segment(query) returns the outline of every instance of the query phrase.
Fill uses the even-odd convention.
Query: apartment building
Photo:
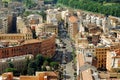
[[[112,69],[115,69],[120,68],[120,49],[117,49],[113,51],[108,51],[107,53],[106,66],[106,67],[108,71],[112,71]]]
[[[0,34],[3,33],[7,33],[8,31],[8,21],[7,17],[1,17],[0,15]]]
[[[81,53],[87,56],[87,55],[89,56],[93,56],[94,62],[92,63],[96,63],[92,65],[96,66],[97,69],[106,69],[106,63],[107,51],[112,50],[118,49],[120,46],[119,41],[114,40],[116,39],[116,38],[108,36],[104,35],[101,34],[99,37],[99,35],[94,37],[94,34],[90,39],[90,35],[86,35],[88,34],[84,32],[81,33],[80,31],[79,34],[77,34],[75,42],[76,49],[76,53]],[[100,36],[100,40],[99,38]],[[95,43],[96,41],[96,45]]]
[[[60,13],[59,9],[49,9],[45,12],[47,13],[46,19],[47,18],[46,22],[47,24],[52,23],[54,25],[58,25],[58,23],[61,19],[61,11]]]
[[[32,14],[28,16],[27,17],[29,24],[39,24],[43,22],[43,20],[42,16],[41,16],[37,14]]]
[[[95,56],[97,59],[97,66],[96,64],[97,69],[101,68],[105,69],[106,67],[106,58],[107,50],[109,50],[109,48],[104,46],[97,46],[99,47],[95,48]]]
[[[28,25],[25,24],[25,21],[21,18],[23,17],[18,16],[20,17],[17,17],[17,22],[16,23],[17,29],[17,33],[23,33],[24,30],[22,29],[24,28]]]
[[[93,65],[88,62],[92,60],[92,57],[88,57],[81,53],[78,53],[77,56],[76,60],[77,58],[77,80],[100,80],[99,76],[98,78],[98,73],[96,68],[93,66],[91,66]]]
[[[98,71],[92,68],[89,68],[87,69],[81,73],[82,75],[82,80],[101,80],[98,76],[98,72],[95,71]],[[80,80],[80,79],[79,78],[79,80]]]
[[[112,16],[109,16],[109,20],[111,25],[112,25],[113,28],[120,27],[120,18]]]
[[[56,25],[54,25],[51,23],[48,24],[44,23],[43,24],[39,24],[35,29],[36,33],[36,35],[40,35],[38,34],[45,32],[50,32],[56,34],[57,37],[58,33],[58,26]]]
[[[26,27],[24,27],[21,31],[21,33],[18,33],[14,34],[16,33],[12,34],[0,34],[0,39],[1,41],[5,41],[5,40],[9,42],[9,40],[26,40],[33,39],[33,37],[32,33],[30,29]]]
[[[8,45],[10,44],[4,45],[0,45],[2,46],[4,46],[0,48],[0,59],[5,58],[17,56],[29,54],[33,54],[35,56],[38,54],[42,54],[44,56],[48,57],[52,57],[55,53],[55,35],[53,34],[47,33],[45,34],[44,32],[44,35],[39,36],[39,39],[35,39],[25,40],[20,41],[20,43],[15,45]]]
[[[67,19],[69,20],[68,23],[68,33],[71,39],[74,40],[75,40],[75,37],[79,30],[78,27],[78,18],[75,16],[71,16]]]

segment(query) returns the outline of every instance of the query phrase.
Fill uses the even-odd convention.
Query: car
[[[63,49],[67,47],[63,46],[62,46]]]
[[[65,59],[64,61],[63,59],[62,64],[66,64],[67,63]]]

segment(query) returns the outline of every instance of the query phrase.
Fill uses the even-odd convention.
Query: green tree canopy
[[[120,11],[119,13],[120,9],[120,0],[58,0],[58,3],[72,8],[85,10],[94,12],[101,13],[106,15],[106,14],[115,16],[120,17]]]
[[[58,69],[59,64],[57,63],[59,62],[51,62],[50,65],[52,67],[55,69]]]

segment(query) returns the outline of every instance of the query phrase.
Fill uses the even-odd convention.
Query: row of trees
[[[27,8],[32,8],[36,6],[37,5],[34,0],[23,0],[23,2]]]
[[[19,76],[20,74],[25,75],[34,75],[36,71],[45,71],[49,70],[49,71],[53,70],[57,70],[59,66],[59,64],[60,63],[56,62],[53,61],[49,58],[44,57],[39,54],[32,60],[27,59],[27,61],[23,64],[25,65],[21,71],[17,70],[14,66],[12,62],[9,62],[9,68],[6,69],[5,72],[13,72],[14,76]],[[49,69],[45,68],[48,67],[49,67]]]
[[[50,4],[55,3],[58,1],[56,0],[44,0],[45,5],[46,4]]]
[[[6,68],[5,71],[6,72],[13,72],[14,76],[19,76],[20,74],[20,73],[14,66],[12,62],[8,62],[8,67],[10,68]]]
[[[94,0],[92,1],[103,2],[111,2],[120,3],[120,0]]]
[[[2,2],[4,2],[8,4],[9,2],[13,2],[16,1],[24,3],[24,4],[27,8],[31,8],[35,7],[37,3],[33,0],[2,0]]]
[[[76,9],[80,9],[90,11],[104,14],[109,15],[117,16],[120,17],[120,12],[119,14],[120,9],[120,5],[116,3],[117,4],[106,5],[102,3],[97,2],[90,0],[78,0],[80,1],[76,0],[58,0],[58,3],[71,7]]]

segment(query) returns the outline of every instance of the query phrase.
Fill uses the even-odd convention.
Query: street
[[[67,39],[65,38],[61,40],[65,43],[66,43],[66,48],[62,50],[66,50],[67,51],[63,51],[63,55],[64,53],[67,57],[66,62],[67,63],[62,66],[66,66],[64,70],[65,74],[64,78],[66,78],[63,80],[74,80],[74,70],[72,66],[73,65],[72,60],[73,59],[71,54],[72,54],[73,49],[70,41],[67,37]],[[62,61],[63,61],[63,60],[62,59]]]
[[[58,31],[59,30],[58,34],[59,32],[58,36],[59,34],[60,43],[56,45],[58,45],[56,51],[57,52],[55,56],[54,55],[54,60],[60,62],[62,68],[63,67],[64,67],[63,72],[63,79],[61,80],[75,80],[74,77],[74,70],[72,66],[73,66],[73,56],[72,58],[73,47],[71,43],[71,41],[67,34],[66,29],[65,31],[63,23],[60,23],[59,27]],[[61,44],[63,44],[63,46],[58,46]]]

